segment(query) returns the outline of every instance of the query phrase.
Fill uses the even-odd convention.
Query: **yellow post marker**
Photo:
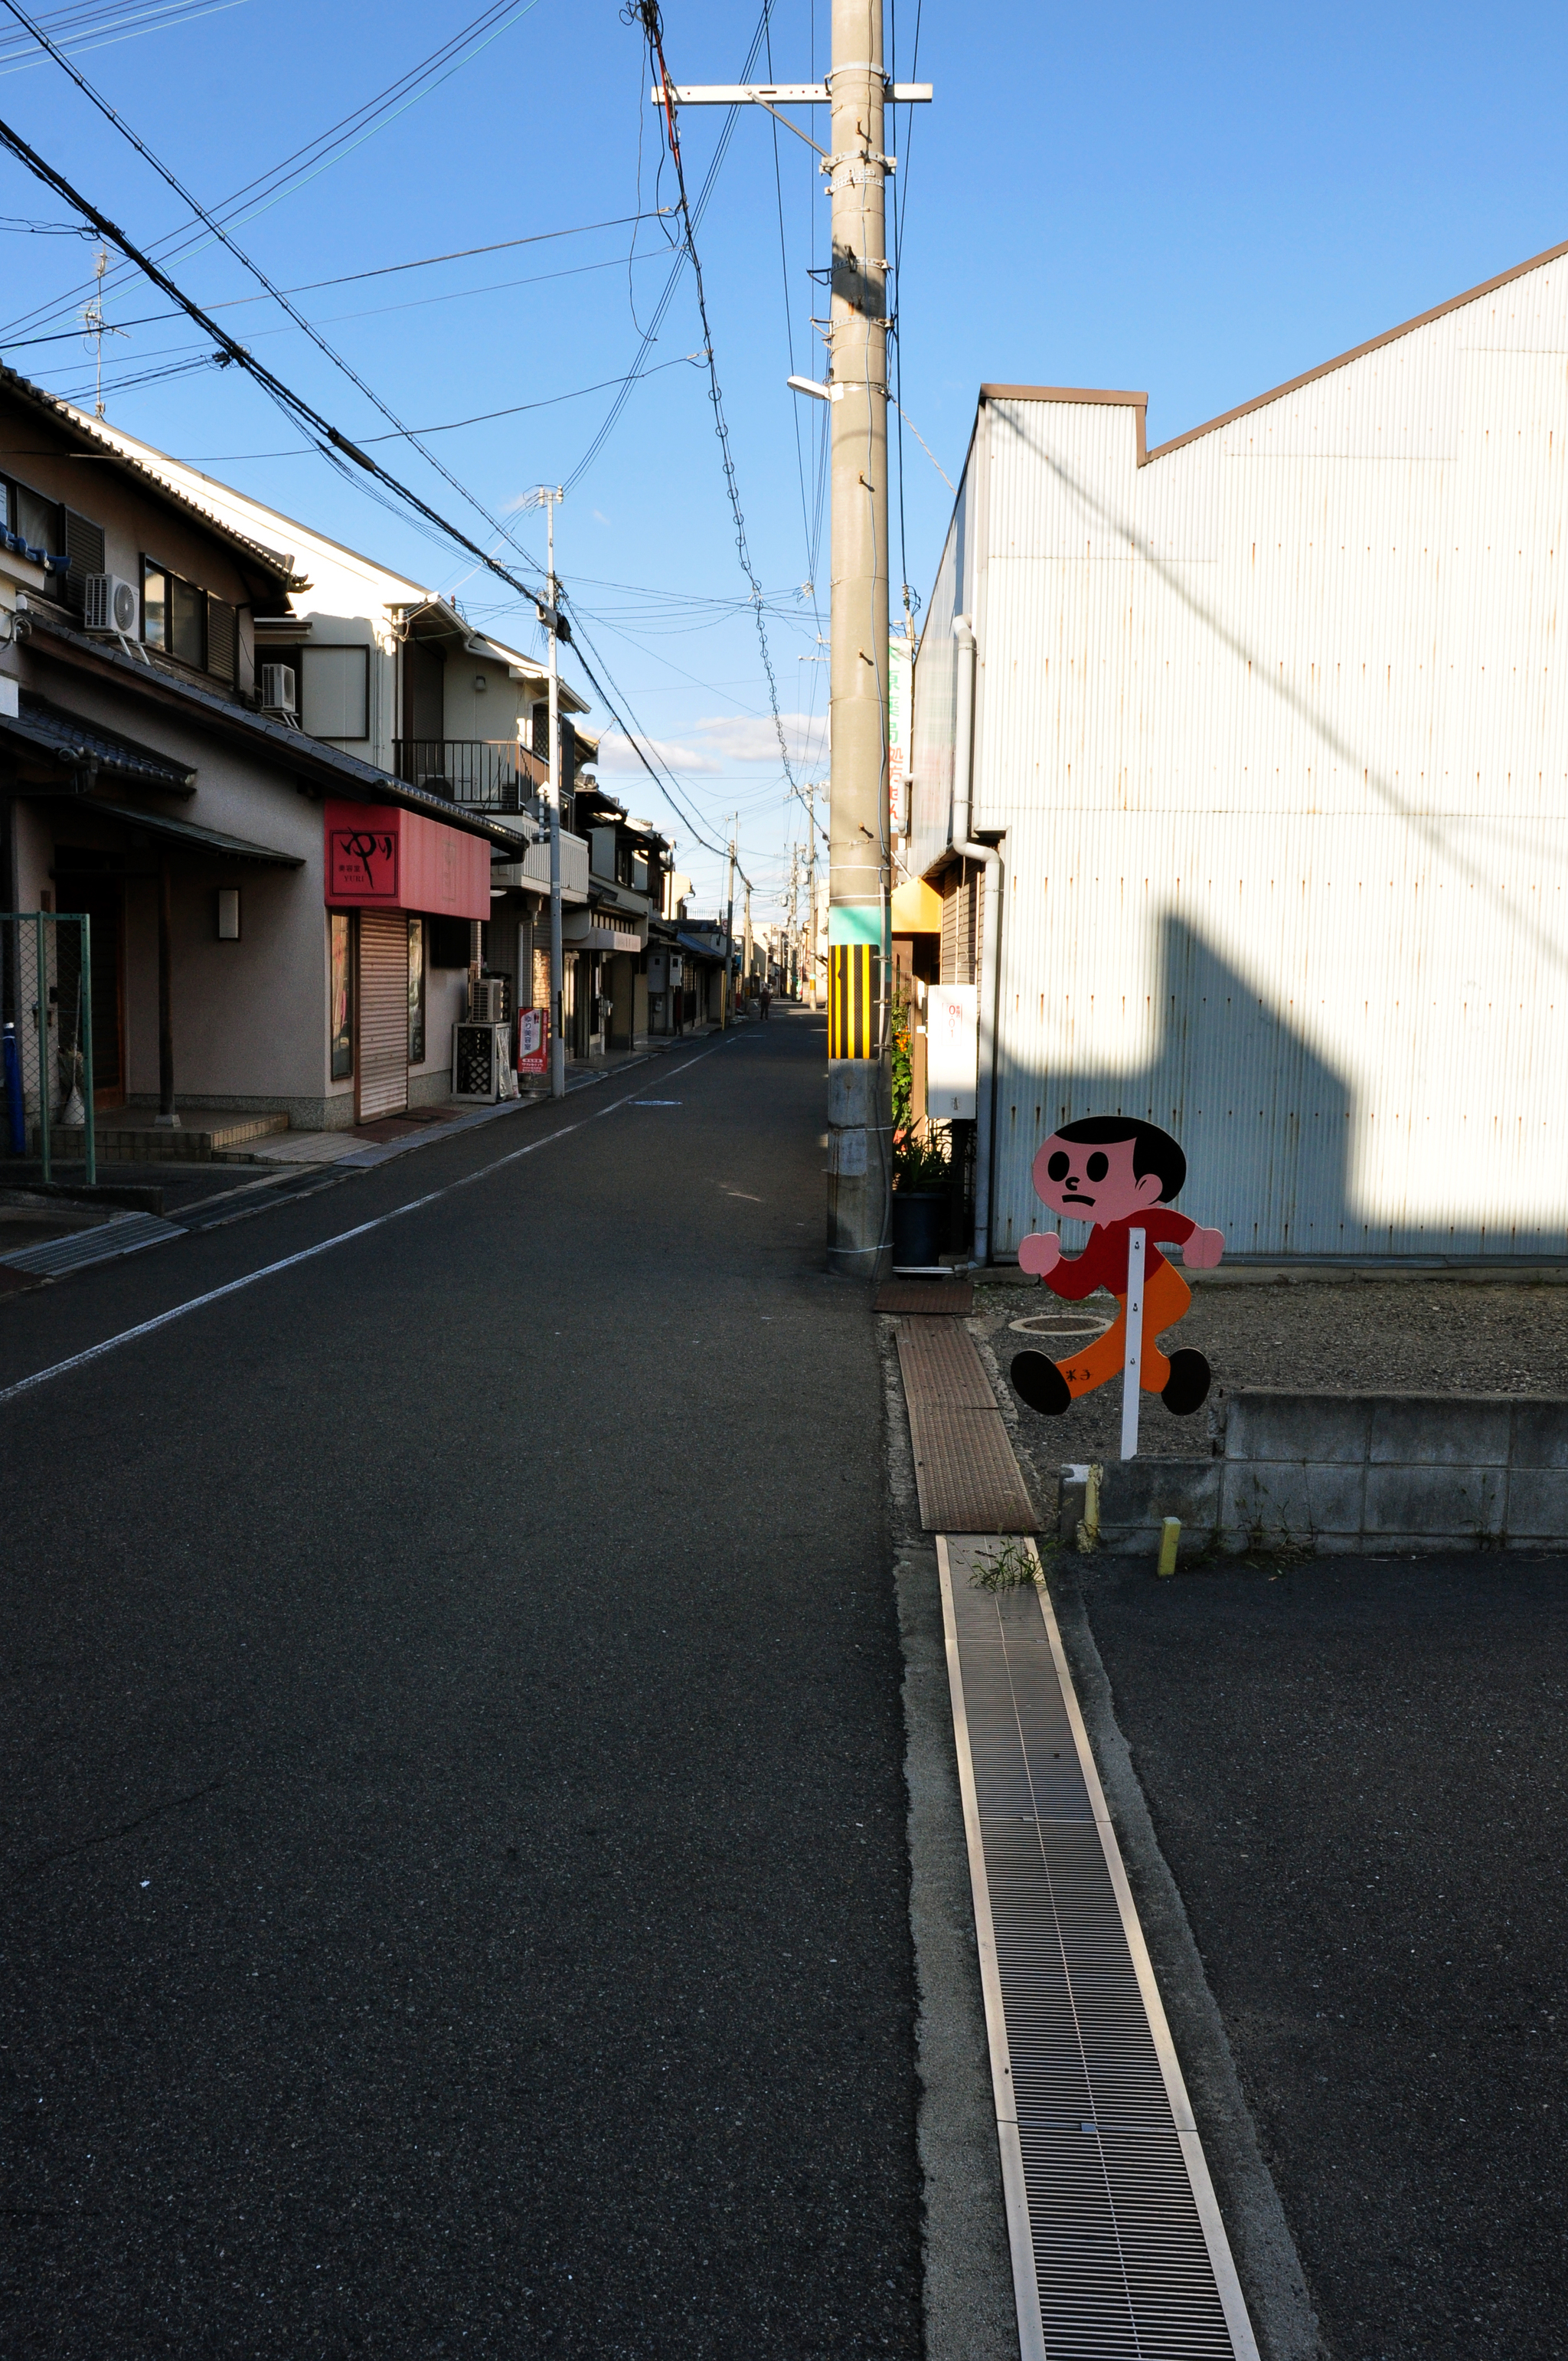
[[[1179,1520],[1168,1516],[1163,1521],[1157,1571],[1160,1577],[1173,1576],[1177,1569],[1177,1561],[1181,1528]]]

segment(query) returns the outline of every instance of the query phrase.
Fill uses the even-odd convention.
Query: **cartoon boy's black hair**
[[[1072,1143],[1102,1145],[1130,1140],[1135,1142],[1134,1169],[1135,1179],[1154,1171],[1161,1178],[1161,1202],[1172,1200],[1179,1193],[1187,1175],[1187,1159],[1179,1143],[1160,1127],[1140,1119],[1119,1116],[1089,1117],[1059,1126],[1056,1136]]]

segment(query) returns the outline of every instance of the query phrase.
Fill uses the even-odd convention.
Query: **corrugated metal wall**
[[[1179,1133],[1192,1166],[1183,1204],[1251,1253],[1563,1252],[1568,1245],[1568,1116],[1563,1106],[1568,711],[1554,664],[1568,435],[1568,268],[1552,264],[1139,467],[1136,410],[1116,403],[995,401],[984,404],[964,494],[984,501],[970,592],[980,640],[974,824],[1005,830],[994,1249],[1005,1257],[1040,1219],[1027,1168],[1042,1133],[1066,1115],[1118,1109],[1149,1115]],[[954,537],[930,609],[929,645],[949,633],[959,572]],[[936,679],[924,720],[933,744],[951,687]]]

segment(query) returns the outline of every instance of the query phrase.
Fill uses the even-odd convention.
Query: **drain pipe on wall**
[[[970,617],[961,613],[953,619],[952,631],[959,648],[957,689],[952,829],[952,851],[984,865],[981,966],[978,999],[975,1202],[971,1260],[981,1267],[989,1263],[996,1058],[995,1018],[998,977],[1002,861],[1000,848],[971,840],[977,643]]]

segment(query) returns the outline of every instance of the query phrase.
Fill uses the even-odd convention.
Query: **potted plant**
[[[894,1134],[892,1208],[893,1262],[895,1269],[934,1269],[948,1242],[951,1193],[951,1152],[948,1127],[926,1123],[923,1137],[912,1131]]]

